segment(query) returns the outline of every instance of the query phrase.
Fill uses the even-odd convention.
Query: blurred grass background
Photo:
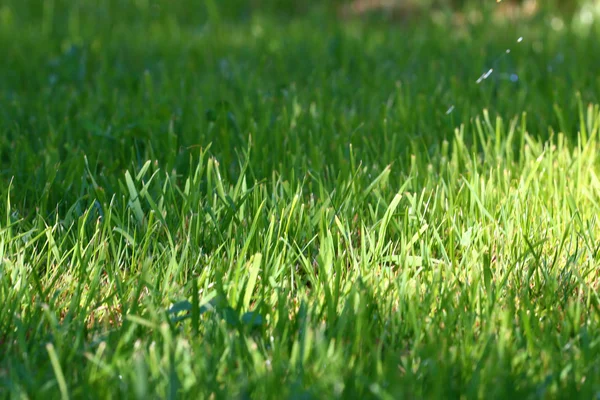
[[[6,2],[0,6],[0,16],[4,25],[9,24],[13,17],[31,22],[49,23],[52,18],[58,22],[70,13],[54,12],[54,10],[70,9],[74,13],[87,14],[91,17],[99,18],[98,22],[111,23],[105,18],[134,21],[149,15],[158,21],[162,18],[175,18],[179,24],[195,24],[205,22],[209,19],[244,20],[255,14],[271,14],[280,16],[297,17],[308,13],[323,12],[338,15],[351,15],[364,16],[369,12],[380,13],[392,17],[412,17],[426,15],[432,11],[464,12],[466,10],[490,11],[507,15],[518,11],[528,14],[538,11],[558,12],[565,16],[572,16],[583,7],[598,2],[594,0],[550,0],[546,1],[528,0],[352,0],[232,0],[220,1],[216,0],[184,1],[150,0],[81,0],[77,1],[61,0],[29,0],[18,2]],[[63,28],[69,28],[67,23]]]
[[[185,174],[191,152],[210,143],[229,174],[236,176],[238,150],[246,148],[252,135],[256,157],[262,160],[254,172],[260,180],[275,171],[301,175],[308,165],[315,170],[347,164],[349,143],[365,159],[381,167],[391,162],[409,164],[410,154],[424,151],[433,155],[462,123],[468,133],[472,118],[486,108],[506,118],[530,111],[529,130],[542,138],[549,135],[548,126],[556,126],[567,135],[575,136],[578,122],[575,92],[581,92],[583,101],[597,102],[600,80],[589,72],[600,64],[596,1],[537,2],[372,0],[335,1],[217,0],[191,1],[143,0],[27,0],[11,0],[0,4],[0,46],[4,55],[0,85],[0,131],[0,173],[6,184],[13,176],[27,188],[15,195],[24,210],[51,210],[58,204],[70,204],[78,197],[71,193],[85,174],[84,155],[88,158],[91,171],[110,190],[115,175],[130,167],[138,168],[148,159]],[[476,79],[493,66],[498,71],[483,85],[475,84]],[[34,174],[29,172],[31,163],[39,165]],[[517,37],[526,37],[522,45],[516,46]]]

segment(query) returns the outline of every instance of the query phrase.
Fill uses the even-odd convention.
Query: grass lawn
[[[0,398],[254,398],[258,399],[363,398],[597,398],[600,394],[600,105],[600,14],[591,10],[565,18],[547,8],[526,20],[498,19],[492,2],[461,21],[443,12],[395,22],[379,18],[338,18],[325,9],[311,8],[293,17],[281,9],[252,11],[242,2],[144,0],[132,1],[3,0],[0,5]]]

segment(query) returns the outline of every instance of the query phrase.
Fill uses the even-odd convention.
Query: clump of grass
[[[402,28],[354,22],[320,24],[326,17],[315,15],[285,24],[261,15],[234,27],[216,17],[200,28],[182,10],[128,5],[114,6],[105,3],[67,8],[58,1],[39,16],[16,0],[0,8],[0,40],[10,61],[3,71],[13,79],[3,84],[0,126],[4,185],[0,192],[0,394],[10,397],[205,397],[209,398],[452,397],[592,397],[597,393],[599,320],[597,287],[599,194],[598,161],[600,118],[596,77],[589,72],[597,59],[597,40],[567,26],[563,32],[548,30],[543,21],[518,31],[526,39],[496,66],[496,72],[479,85],[474,81],[513,42],[514,27],[465,26],[454,38],[439,23],[410,31],[414,40],[401,42]],[[519,75],[518,82],[503,80],[501,72]],[[123,13],[109,26],[105,23],[117,10]]]

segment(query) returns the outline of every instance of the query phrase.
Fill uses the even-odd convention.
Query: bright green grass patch
[[[0,394],[7,397],[329,398],[542,397],[594,397],[600,390],[598,267],[600,252],[599,107],[585,104],[598,102],[600,50],[594,24],[585,32],[576,23],[556,32],[545,19],[526,24],[451,27],[448,23],[401,26],[335,21],[321,14],[286,22],[256,15],[234,24],[215,11],[207,24],[201,11],[174,8],[155,13],[143,3],[91,2],[69,9],[58,1],[40,14],[16,1],[0,6],[0,43],[8,61],[2,65],[0,124],[1,179],[0,207]],[[493,65],[494,73],[479,85],[474,81]]]

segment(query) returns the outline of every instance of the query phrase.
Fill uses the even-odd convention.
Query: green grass
[[[4,398],[504,398],[593,398],[600,394],[600,304],[598,289],[600,254],[600,98],[600,33],[596,21],[587,26],[577,16],[562,27],[548,10],[531,22],[492,22],[485,7],[482,23],[454,26],[447,17],[399,25],[376,20],[340,21],[319,10],[294,18],[269,11],[251,13],[215,2],[122,1],[6,1],[0,7],[0,194],[0,396]],[[479,85],[476,78],[493,66],[494,72]]]

